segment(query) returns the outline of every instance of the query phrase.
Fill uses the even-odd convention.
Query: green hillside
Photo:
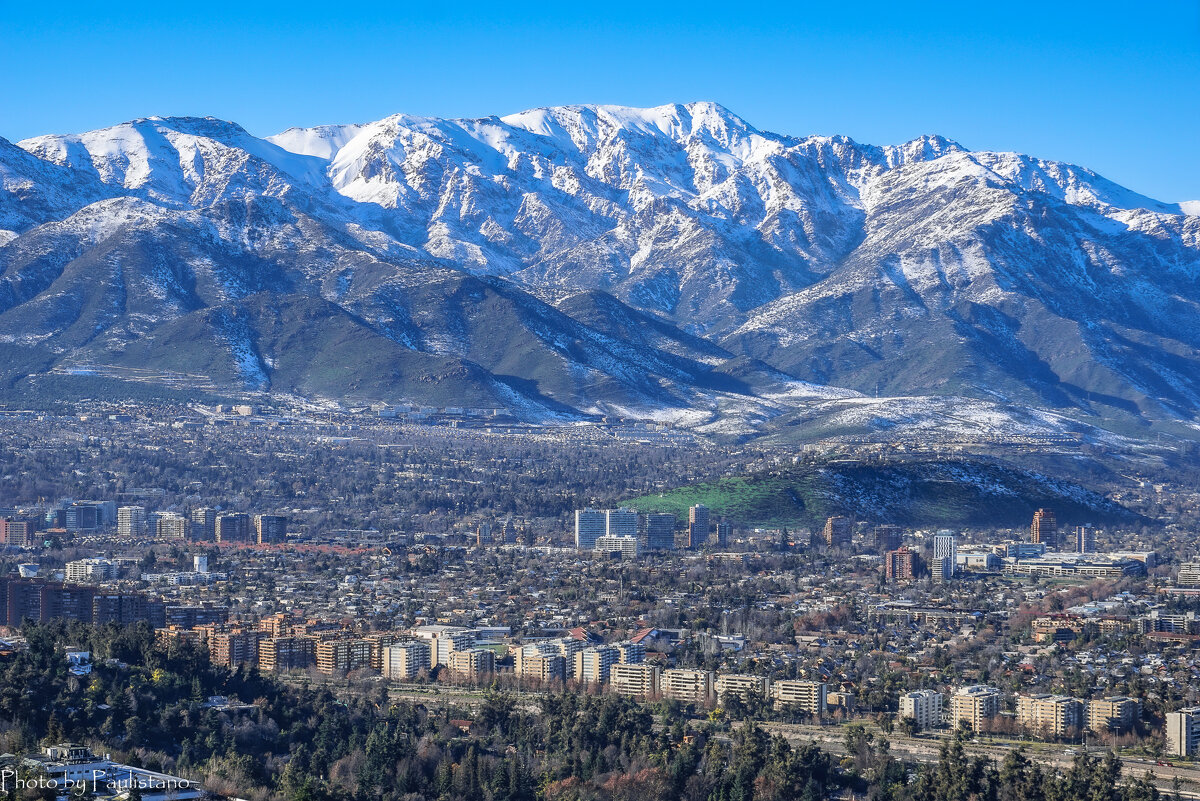
[[[839,462],[794,467],[681,487],[662,494],[631,499],[626,503],[643,511],[663,511],[685,516],[690,505],[701,504],[739,524],[760,527],[818,525],[829,515],[845,514],[866,521],[925,527],[986,526],[1013,527],[1027,524],[1034,510],[1040,507],[1054,508],[1061,524],[1130,524],[1143,521],[1137,515],[1096,493],[1072,483],[1014,467],[981,460],[925,461],[878,464]]]

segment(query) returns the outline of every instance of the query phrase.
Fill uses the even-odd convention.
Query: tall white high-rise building
[[[635,537],[605,535],[597,538],[595,548],[596,553],[609,555],[615,552],[620,554],[622,559],[635,559],[639,554],[639,542]]]
[[[1177,574],[1176,583],[1178,586],[1191,587],[1200,587],[1200,561],[1193,561],[1181,565]]]
[[[163,512],[157,518],[155,528],[157,538],[167,540],[185,540],[190,532],[190,521],[182,514],[171,512]]]
[[[578,550],[594,550],[597,539],[606,534],[606,513],[600,510],[588,509],[575,510],[575,544]]]
[[[117,527],[119,536],[128,537],[143,536],[146,532],[147,517],[145,508],[141,506],[122,506],[117,509]]]
[[[697,504],[689,508],[688,543],[688,548],[698,548],[707,542],[709,534],[709,524],[710,520],[708,507],[702,504]]]
[[[942,693],[931,690],[918,690],[901,695],[899,699],[899,716],[914,719],[918,730],[924,730],[941,725],[943,712],[944,698]]]
[[[627,508],[621,508],[613,510],[605,510],[605,535],[611,537],[637,537],[637,511]]]
[[[956,545],[956,538],[953,532],[946,530],[941,530],[933,538],[933,550],[930,568],[934,579],[943,581],[952,579],[955,573],[957,552]]]
[[[1076,553],[1096,553],[1096,548],[1095,529],[1089,524],[1077,526],[1075,530]]]

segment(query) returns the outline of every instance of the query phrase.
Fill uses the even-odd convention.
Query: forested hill
[[[1061,524],[1134,524],[1145,521],[1122,506],[1072,482],[992,461],[965,459],[926,459],[874,464],[850,460],[798,465],[681,487],[661,494],[632,499],[627,503],[643,511],[666,511],[685,518],[689,506],[699,503],[743,526],[816,526],[832,515],[847,515],[863,521],[925,527],[984,526],[1015,527],[1027,524],[1036,508],[1053,507]]]

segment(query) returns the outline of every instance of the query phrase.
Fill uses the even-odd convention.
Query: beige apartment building
[[[259,668],[265,672],[280,672],[291,670],[305,669],[314,666],[317,638],[309,636],[279,636],[260,639],[259,646]]]
[[[620,652],[617,648],[610,646],[599,646],[585,649],[574,654],[574,676],[579,681],[591,684],[604,684],[608,682],[611,668],[620,661]]]
[[[495,653],[488,649],[478,648],[456,650],[450,653],[449,668],[451,672],[473,679],[478,679],[495,672]]]
[[[1095,733],[1124,732],[1132,729],[1141,713],[1141,705],[1137,700],[1123,696],[1115,696],[1102,699],[1095,699],[1087,702],[1086,713],[1086,727]]]
[[[334,675],[372,667],[372,644],[369,640],[357,639],[338,638],[321,640],[317,643],[315,649],[316,670],[326,675]]]
[[[713,698],[714,684],[714,674],[710,671],[681,669],[669,669],[662,672],[660,688],[661,694],[666,698],[703,705],[710,703]]]
[[[715,691],[717,698],[721,702],[732,696],[744,699],[752,694],[756,694],[763,697],[767,697],[769,681],[764,677],[745,674],[720,674],[716,680]]]
[[[610,684],[613,690],[620,694],[645,698],[658,694],[661,678],[661,671],[657,666],[643,663],[637,664],[625,664],[619,663],[612,666],[610,672]]]
[[[818,717],[823,717],[827,712],[827,700],[828,694],[827,685],[821,682],[802,680],[780,680],[770,683],[770,696],[773,700],[775,708],[782,708],[788,706],[793,706]]]
[[[383,648],[382,673],[386,678],[399,681],[408,681],[415,678],[423,671],[428,671],[431,666],[431,644],[427,641],[418,640],[393,643]]]
[[[1044,694],[1017,695],[1017,723],[1028,730],[1044,736],[1063,737],[1081,728],[1084,705],[1080,700],[1069,696]]]
[[[567,664],[566,659],[552,643],[539,643],[521,646],[514,651],[514,665],[516,674],[521,677],[546,682],[556,681],[561,682],[565,681]]]
[[[985,723],[995,717],[999,712],[1001,696],[1001,691],[997,688],[981,685],[973,685],[958,689],[951,695],[949,724],[955,729],[964,723],[974,731],[981,731]]]

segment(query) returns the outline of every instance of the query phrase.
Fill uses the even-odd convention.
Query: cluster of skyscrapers
[[[731,535],[731,525],[723,521],[713,524],[710,519],[710,510],[701,503],[690,507],[686,526],[678,528],[676,515],[667,513],[642,513],[630,508],[623,508],[600,510],[587,508],[575,510],[575,545],[578,550],[619,553],[624,557],[633,557],[647,551],[664,551],[679,548],[698,548],[706,544],[722,546],[727,545]]]
[[[192,510],[190,517],[192,539],[199,541],[209,541],[221,543],[259,543],[264,544],[281,542],[285,539],[288,520],[286,516],[269,514],[252,515],[238,512],[219,512],[207,506]]]

